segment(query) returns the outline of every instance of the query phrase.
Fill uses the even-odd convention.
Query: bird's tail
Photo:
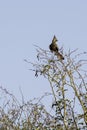
[[[64,60],[64,56],[58,52],[55,53],[55,54],[58,58],[60,60]]]

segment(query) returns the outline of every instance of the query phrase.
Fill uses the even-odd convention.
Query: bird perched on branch
[[[56,43],[58,41],[56,37],[55,38],[55,34],[52,41],[52,42],[49,46],[49,50],[50,48],[51,52],[58,52],[59,49]]]
[[[59,58],[57,59],[63,60],[64,60],[64,59],[63,55],[59,53],[59,49],[57,43],[56,42],[58,41],[55,35],[54,36],[52,42],[49,46],[49,48],[51,51],[52,52],[56,53],[54,54]]]

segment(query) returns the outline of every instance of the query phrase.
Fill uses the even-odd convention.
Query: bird
[[[54,36],[52,42],[49,46],[49,48],[51,52],[55,52],[54,53],[58,58],[60,60],[64,60],[64,58],[62,54],[60,54],[58,45],[55,43],[58,41],[55,35]]]
[[[56,43],[58,41],[55,35],[54,36],[52,42],[49,46],[49,48],[51,51],[52,52],[58,52],[59,50],[59,49]]]

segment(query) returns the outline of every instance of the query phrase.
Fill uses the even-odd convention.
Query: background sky
[[[86,51],[87,51],[87,0],[42,0],[44,1],[38,0],[13,0],[15,1],[9,0],[1,0],[0,3],[0,85],[4,88],[5,88],[12,93],[21,101],[20,87],[22,91],[25,99],[27,101],[35,97],[39,97],[45,93],[50,91],[50,87],[48,81],[42,77],[38,78],[34,78],[34,73],[28,70],[29,69],[29,65],[23,61],[25,59],[29,60],[35,63],[36,59],[36,52],[35,47],[32,45],[35,44],[44,49],[48,49],[49,44],[50,44],[54,34],[55,34],[59,41],[59,45],[64,47],[64,51],[66,51],[70,48],[72,50],[78,48],[81,52]]]

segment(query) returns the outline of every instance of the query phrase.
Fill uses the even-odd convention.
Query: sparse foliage
[[[52,102],[52,105],[51,110],[52,108],[54,112],[53,114],[47,111],[44,105],[44,104],[41,103],[41,99],[48,95],[46,94],[40,98],[36,99],[36,98],[27,102],[25,102],[19,103],[19,102],[15,97],[15,96],[10,93],[5,89],[2,87],[0,87],[0,98],[1,102],[0,107],[0,130],[52,130],[86,130],[87,128],[87,72],[86,68],[87,62],[86,58],[87,54],[86,52],[84,52],[80,54],[77,53],[77,50],[71,51],[69,49],[68,53],[67,53],[63,54],[63,52],[63,48],[62,48],[58,50],[64,57],[63,61],[56,55],[50,51],[46,50],[43,49],[37,46],[36,45],[37,55],[37,62],[33,63],[29,61],[25,60],[28,63],[32,65],[32,69],[29,70],[31,70],[35,73],[35,77],[42,76],[47,79],[50,85],[51,89],[51,94],[53,98],[54,102]]]
[[[69,50],[67,54],[65,54],[64,59],[66,60],[61,60],[54,54],[53,54],[49,51],[48,51],[36,46],[37,48],[37,56],[38,62],[36,63],[30,63],[32,64],[34,69],[32,70],[35,72],[35,76],[37,77],[40,75],[44,76],[49,81],[52,92],[53,98],[54,96],[54,103],[52,104],[52,108],[55,108],[55,115],[56,123],[59,123],[63,130],[73,130],[86,129],[87,127],[87,70],[85,69],[87,64],[87,60],[84,59],[87,54],[86,52],[80,53],[82,54],[77,54],[77,50],[71,51]],[[63,50],[59,50],[62,52],[63,52]],[[80,58],[83,57],[83,59]]]

